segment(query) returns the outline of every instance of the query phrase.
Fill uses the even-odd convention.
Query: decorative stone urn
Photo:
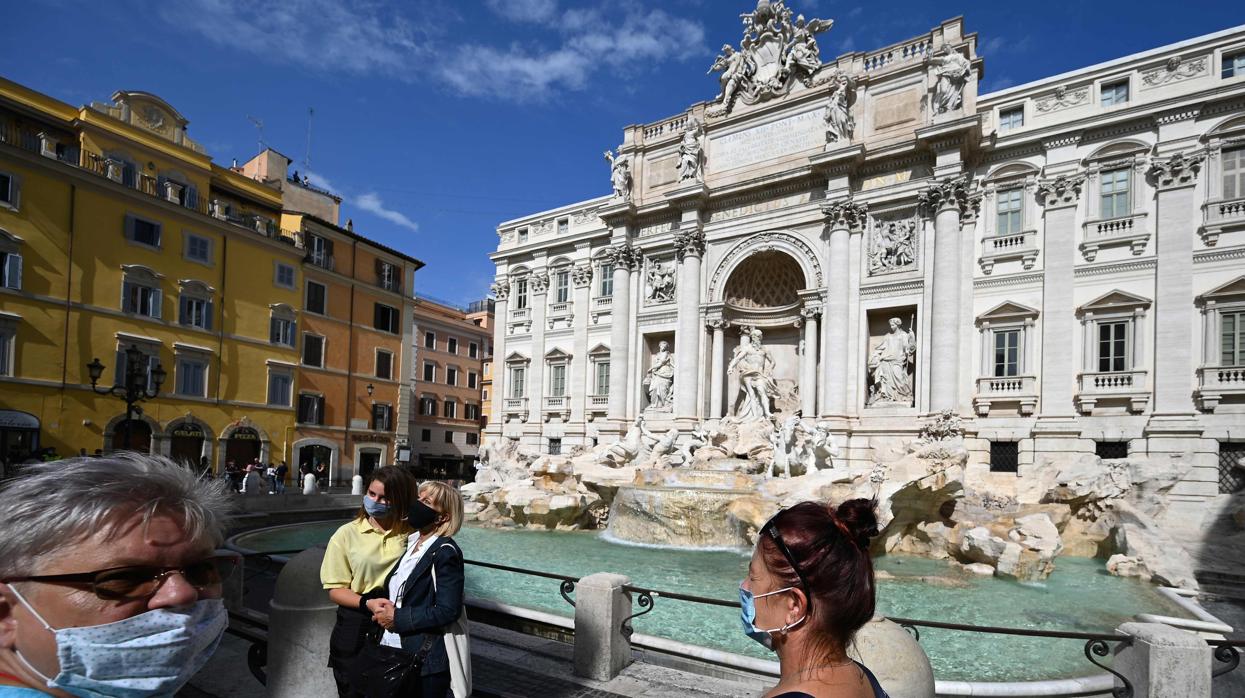
[[[891,698],[935,698],[935,684],[931,665],[927,656],[916,639],[899,625],[880,616],[876,616],[857,633],[848,653],[850,657],[865,664],[875,675]]]

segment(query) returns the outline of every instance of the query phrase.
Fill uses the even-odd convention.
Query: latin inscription
[[[711,139],[708,165],[716,173],[799,152],[822,147],[825,139],[822,110],[818,109],[788,117],[766,124]]]

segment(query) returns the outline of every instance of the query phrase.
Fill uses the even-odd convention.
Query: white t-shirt
[[[402,607],[400,592],[405,582],[422,558],[440,537],[434,534],[420,544],[418,535],[413,534],[409,539],[407,551],[399,562],[397,569],[391,578],[388,588],[388,596],[398,609]],[[385,631],[380,644],[401,649],[401,637],[396,633],[389,631]]]

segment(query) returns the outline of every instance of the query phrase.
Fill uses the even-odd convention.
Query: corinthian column
[[[804,416],[811,417],[815,414],[817,391],[816,387],[817,367],[817,359],[818,317],[821,312],[821,308],[816,306],[808,306],[800,310],[803,324],[803,349],[801,357],[800,382],[801,408]]]
[[[1039,372],[1040,390],[1039,420],[1067,420],[1074,416],[1074,397],[1078,367],[1083,362],[1071,359],[1077,352],[1069,352],[1069,342],[1075,335],[1074,275],[1076,246],[1075,215],[1084,180],[1083,176],[1059,177],[1038,183],[1037,197],[1044,207],[1044,232],[1043,251],[1045,258],[1043,279],[1042,326],[1042,365]]]
[[[544,343],[546,327],[548,275],[543,272],[536,272],[529,277],[529,288],[532,294],[531,360],[527,390],[528,400],[528,424],[540,424],[543,420],[545,389],[544,378],[545,350]]]
[[[608,417],[620,423],[626,421],[627,402],[630,389],[628,381],[630,337],[629,331],[631,316],[631,272],[638,258],[630,246],[622,245],[607,250],[605,260],[613,264],[613,285],[611,306],[610,391],[608,403]]]
[[[959,365],[959,332],[961,275],[960,250],[961,215],[976,207],[981,197],[969,195],[966,178],[958,177],[933,183],[919,197],[919,202],[928,214],[934,217],[935,227],[930,351],[933,359],[930,363],[930,411],[957,409],[959,401],[958,371]]]
[[[566,400],[571,401],[570,421],[578,428],[582,428],[585,422],[585,407],[591,391],[587,389],[588,345],[588,320],[590,312],[590,289],[592,281],[592,268],[589,264],[574,267],[572,274],[574,293],[572,310],[573,316],[573,352]]]
[[[509,376],[505,360],[505,343],[508,324],[508,299],[510,292],[510,282],[506,279],[500,279],[492,285],[491,291],[496,299],[494,319],[494,338],[491,370],[493,374],[491,417],[487,429],[489,433],[500,434],[504,419],[504,398],[507,393]]]
[[[712,331],[712,354],[709,417],[713,419],[719,419],[723,417],[723,397],[725,360],[724,355],[724,332],[726,325],[725,321],[719,318],[709,321],[708,326]]]
[[[700,371],[699,349],[701,336],[701,324],[699,319],[701,263],[705,243],[703,232],[694,229],[678,234],[675,239],[675,245],[680,259],[679,266],[677,321],[677,331],[675,350],[674,414],[676,418],[696,419],[699,415],[697,405]]]
[[[850,333],[850,235],[862,233],[867,217],[867,204],[857,203],[850,198],[823,204],[821,208],[829,230],[829,249],[827,291],[824,335],[826,343],[821,413],[828,416],[846,416],[848,410],[847,401],[849,368],[847,361]],[[810,386],[809,394],[816,395],[815,386]],[[814,411],[806,407],[806,414],[811,416]]]

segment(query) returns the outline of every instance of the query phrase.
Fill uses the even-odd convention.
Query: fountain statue
[[[762,330],[745,328],[741,333],[739,345],[735,351],[728,367],[728,373],[737,376],[739,387],[739,397],[734,400],[731,414],[741,422],[768,420],[772,415],[771,400],[779,395],[773,376],[774,362],[772,355],[762,345]]]
[[[652,364],[646,373],[643,384],[647,391],[649,402],[647,409],[657,411],[669,411],[671,407],[672,388],[675,372],[673,355],[669,349],[669,342],[661,341],[658,346],[658,350],[652,357]]]

